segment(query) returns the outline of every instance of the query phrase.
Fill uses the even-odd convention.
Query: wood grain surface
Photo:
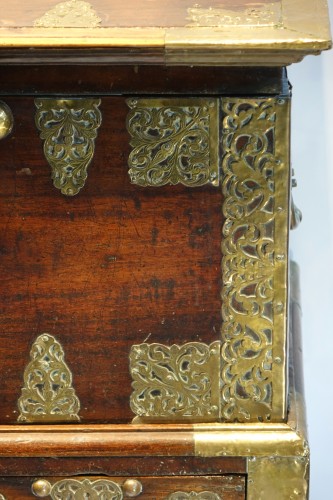
[[[29,360],[30,349],[37,336],[45,332],[54,336],[63,346],[66,362],[73,374],[73,383],[81,404],[81,422],[129,422],[134,416],[129,407],[131,388],[128,360],[131,345],[145,342],[158,342],[169,345],[196,341],[209,343],[220,338],[220,263],[221,259],[222,197],[220,188],[206,187],[193,189],[180,186],[157,188],[141,188],[130,184],[127,165],[129,138],[125,128],[127,109],[124,97],[103,98],[101,107],[103,122],[96,140],[96,151],[84,189],[75,197],[66,198],[52,185],[49,166],[44,158],[41,141],[34,123],[35,106],[32,98],[6,98],[15,118],[14,130],[11,135],[0,143],[1,196],[0,219],[0,270],[1,278],[0,301],[1,341],[0,376],[5,382],[0,387],[0,423],[15,423],[18,416],[17,401],[20,396],[24,370]]]

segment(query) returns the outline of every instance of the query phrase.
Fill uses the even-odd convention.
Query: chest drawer
[[[111,500],[121,500],[126,498],[135,497],[150,500],[184,500],[188,499],[207,500],[245,500],[245,477],[234,475],[219,476],[163,477],[116,478],[88,476],[84,477],[78,476],[71,478],[45,478],[41,479],[29,478],[17,478],[13,479],[7,478],[0,481],[0,492],[6,500],[26,500],[36,498],[48,498],[54,500],[94,499]]]

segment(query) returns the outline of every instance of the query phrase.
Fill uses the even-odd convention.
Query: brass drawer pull
[[[93,498],[101,493],[105,494],[105,498],[109,498],[113,500],[122,500],[124,496],[131,497],[136,497],[140,495],[143,489],[141,482],[136,479],[127,479],[123,485],[123,492],[119,485],[113,481],[106,479],[100,479],[92,481],[87,479],[80,480],[74,479],[64,479],[59,481],[52,485],[49,481],[42,479],[38,479],[32,485],[32,492],[36,497],[43,498],[50,496],[51,499],[55,500],[59,500],[59,498],[67,498],[68,494],[72,494],[79,500],[86,498],[87,495]]]
[[[11,133],[13,126],[14,121],[12,113],[10,109],[7,104],[6,104],[2,101],[0,101],[0,140],[5,138],[6,137]]]
[[[131,497],[135,497],[139,496],[142,492],[142,483],[136,479],[128,479],[124,482],[123,487],[123,491],[125,495],[126,496]]]

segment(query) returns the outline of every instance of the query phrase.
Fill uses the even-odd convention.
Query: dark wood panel
[[[35,95],[61,94],[82,95],[102,94],[106,95],[129,94],[202,94],[235,95],[268,94],[279,95],[287,92],[287,80],[284,68],[262,68],[220,67],[206,68],[198,67],[132,66],[107,65],[94,67],[78,65],[73,72],[73,67],[53,64],[46,68],[42,66],[0,66],[0,95],[26,94]]]
[[[0,377],[7,382],[1,386],[0,420],[8,424],[17,420],[17,404],[32,343],[39,334],[46,332],[54,335],[64,348],[67,362],[73,374],[75,390],[81,402],[81,417],[83,422],[115,422],[130,421],[134,416],[129,407],[131,388],[128,361],[131,345],[146,341],[183,344],[190,341],[211,342],[219,338],[220,322],[220,263],[221,257],[222,197],[220,189],[208,187],[192,189],[179,186],[160,188],[140,188],[130,184],[127,172],[128,136],[124,126],[127,112],[124,98],[105,98],[102,103],[103,123],[96,141],[96,152],[85,188],[76,197],[66,198],[52,186],[49,167],[43,155],[41,142],[34,124],[34,99],[6,99],[16,118],[13,134],[0,143],[1,198],[0,263],[1,282],[0,299],[1,342]]]
[[[47,457],[33,458],[12,457],[0,458],[0,476],[55,475],[67,475],[104,474],[118,476],[138,476],[149,475],[154,476],[183,475],[202,475],[207,474],[211,475],[232,474],[246,474],[246,459],[233,457],[202,458],[190,456],[174,457],[156,456],[134,457],[101,457],[91,456],[89,457],[78,457],[74,458],[58,457],[51,458]]]
[[[143,489],[138,498],[154,500],[162,499],[166,499],[168,495],[180,491],[187,493],[209,491],[215,493],[225,500],[245,500],[245,476],[235,475],[222,475],[218,477],[211,476],[181,477],[174,476],[170,477],[157,478],[151,477],[136,477],[142,484]],[[38,478],[0,478],[0,492],[5,496],[7,500],[30,500],[33,496],[31,492],[31,484]],[[106,479],[113,480],[122,488],[126,478],[112,478],[90,476],[86,479],[93,481],[100,479]],[[48,479],[51,485],[64,478],[57,478],[53,477]],[[83,480],[85,477],[75,477],[76,480]]]

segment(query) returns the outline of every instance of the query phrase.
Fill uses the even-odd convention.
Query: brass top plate
[[[29,62],[28,48],[42,49],[37,56],[38,62],[47,62],[61,56],[57,52],[47,53],[47,49],[72,50],[66,61],[70,63],[85,59],[84,49],[104,49],[98,52],[103,61],[122,62],[129,58],[129,49],[138,49],[131,57],[135,63],[217,65],[259,65],[280,66],[301,60],[306,54],[316,54],[331,47],[331,43],[326,0],[264,0],[254,3],[247,0],[201,0],[199,4],[192,0],[182,1],[152,2],[148,0],[141,0],[139,10],[134,0],[129,0],[126,5],[118,0],[92,0],[88,1],[70,0],[59,2],[55,0],[34,0],[33,5],[24,3],[20,0],[14,0],[6,6],[6,11],[0,21],[0,61],[8,63],[24,56],[25,61]]]

